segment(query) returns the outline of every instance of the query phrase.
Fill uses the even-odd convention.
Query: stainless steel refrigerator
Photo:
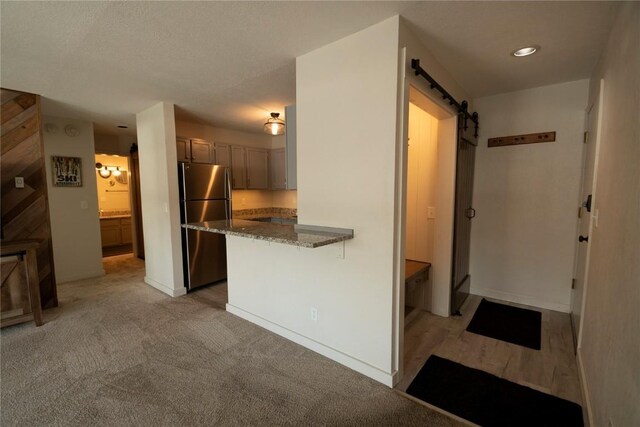
[[[229,172],[228,167],[217,165],[180,163],[179,168],[181,211],[181,224],[187,223],[231,219],[231,190]],[[227,278],[226,253],[226,243],[224,235],[189,229],[182,228],[183,266],[185,285],[189,290]]]

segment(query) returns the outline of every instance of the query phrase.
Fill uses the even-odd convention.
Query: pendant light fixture
[[[284,134],[285,122],[281,119],[279,117],[280,114],[272,111],[271,116],[264,125],[264,132],[271,135],[280,135]]]

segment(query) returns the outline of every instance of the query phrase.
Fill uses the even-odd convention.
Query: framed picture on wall
[[[52,156],[52,163],[53,185],[63,187],[82,187],[81,158],[75,157]]]

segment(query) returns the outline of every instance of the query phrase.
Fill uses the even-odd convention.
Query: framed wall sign
[[[53,185],[61,187],[82,187],[81,158],[75,157],[52,156],[52,163]]]

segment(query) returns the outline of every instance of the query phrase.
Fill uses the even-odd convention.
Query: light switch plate
[[[435,219],[436,213],[435,207],[428,207],[427,211],[428,219]]]
[[[80,207],[83,211],[84,210],[88,209],[88,202],[86,201],[81,201],[80,203]]]
[[[15,177],[15,188],[24,188],[25,184],[24,181],[24,177]]]

